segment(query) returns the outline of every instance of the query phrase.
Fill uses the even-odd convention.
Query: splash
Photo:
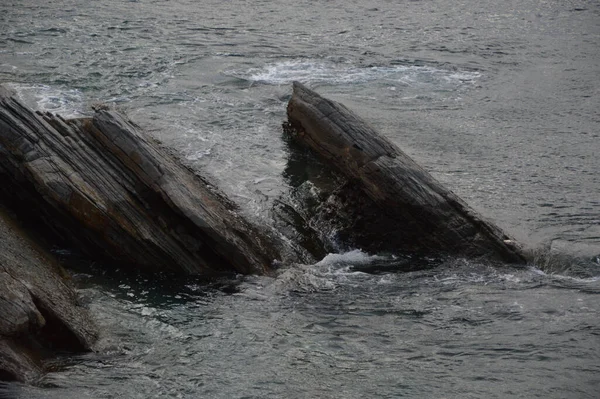
[[[357,265],[363,265],[371,263],[375,261],[384,260],[388,258],[380,255],[371,255],[359,249],[355,249],[344,253],[331,253],[326,255],[322,260],[315,264],[315,266],[337,266],[342,265],[346,266]]]

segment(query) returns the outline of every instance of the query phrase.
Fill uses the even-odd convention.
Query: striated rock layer
[[[146,270],[167,270],[192,274],[208,275],[226,272],[251,273],[269,273],[273,261],[281,258],[277,240],[240,216],[233,205],[213,186],[177,161],[166,150],[143,134],[138,126],[114,111],[98,110],[92,118],[65,120],[58,116],[33,112],[17,100],[8,89],[0,87],[0,195],[15,207],[25,210],[61,239],[95,256],[99,254],[118,263]]]
[[[0,380],[31,382],[40,376],[43,369],[43,359],[59,351],[89,351],[96,338],[96,329],[86,310],[78,305],[78,297],[62,277],[60,268],[47,253],[35,246],[25,233],[18,229],[9,217],[0,209]]]
[[[293,94],[287,108],[289,127],[288,131],[296,141],[311,148],[326,164],[331,165],[346,178],[347,183],[334,194],[335,200],[330,199],[331,207],[327,212],[334,218],[346,218],[342,223],[341,234],[366,250],[434,254],[450,254],[472,257],[482,257],[520,263],[526,261],[519,246],[496,226],[485,220],[452,192],[446,188],[390,141],[381,135],[342,104],[326,99],[296,81],[293,86]]]

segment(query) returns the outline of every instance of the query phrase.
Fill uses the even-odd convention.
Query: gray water
[[[397,259],[354,250],[283,271],[277,278],[253,277],[210,283],[104,273],[96,269],[74,275],[103,333],[96,353],[56,360],[54,371],[33,387],[5,384],[0,393],[23,398],[272,397],[299,398],[428,397],[437,398],[494,397],[597,398],[600,391],[600,130],[600,4],[596,1],[288,1],[233,1],[5,0],[0,3],[0,82],[10,84],[30,106],[70,116],[87,115],[92,103],[103,102],[116,106],[212,179],[257,223],[274,224],[273,203],[291,201],[293,191],[286,169],[290,151],[283,140],[281,128],[293,80],[299,80],[353,109],[429,170],[439,180],[526,245],[537,257],[525,269],[454,259],[432,261],[438,266],[427,271],[400,273]]]

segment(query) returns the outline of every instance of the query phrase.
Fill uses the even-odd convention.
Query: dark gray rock
[[[288,105],[288,133],[298,142],[310,148],[328,165],[344,176],[346,183],[328,199],[329,208],[321,212],[341,222],[340,234],[344,238],[369,251],[383,251],[431,254],[450,254],[473,257],[485,257],[510,262],[523,263],[525,259],[519,246],[496,226],[485,220],[452,192],[444,187],[393,143],[381,135],[342,104],[326,99],[296,81],[293,86],[293,94]]]
[[[96,328],[89,316],[87,310],[78,305],[78,297],[62,276],[62,271],[50,255],[38,247],[14,223],[0,208],[0,380],[12,380],[29,382],[38,378],[43,369],[43,359],[58,350],[79,351],[89,351],[96,339]]]
[[[152,271],[163,270],[208,275],[226,272],[269,274],[273,260],[281,260],[279,241],[272,234],[251,224],[238,214],[236,207],[211,184],[180,163],[165,149],[141,132],[139,127],[116,112],[99,109],[92,118],[69,120],[50,114],[38,114],[24,106],[6,88],[0,88],[0,193],[16,207],[25,208],[61,239],[94,256],[100,254],[121,264]]]

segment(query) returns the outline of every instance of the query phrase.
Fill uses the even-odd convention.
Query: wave
[[[600,267],[597,259],[592,261],[571,257],[564,254],[554,254],[553,261],[560,265],[549,269],[547,264],[543,264],[539,257],[526,267],[520,266],[473,260],[457,257],[431,258],[370,254],[357,249],[342,253],[329,253],[322,260],[311,265],[296,265],[284,269],[275,280],[271,288],[276,287],[276,291],[317,292],[336,290],[344,287],[392,285],[405,288],[413,286],[450,289],[468,286],[491,285],[505,288],[524,289],[546,286],[575,288],[591,292],[598,292],[600,277]]]
[[[531,251],[531,256],[534,269],[537,273],[554,278],[569,279],[580,282],[591,282],[600,281],[600,249],[598,245],[555,239],[550,242],[536,248]]]
[[[15,90],[20,99],[26,104],[34,109],[44,112],[51,112],[60,115],[65,118],[74,118],[86,116],[90,113],[86,109],[86,102],[83,94],[80,90],[74,89],[65,89],[58,87],[39,84],[18,84],[12,83],[7,86]]]
[[[323,259],[315,264],[315,266],[327,267],[334,266],[342,265],[347,266],[358,265],[362,265],[370,263],[374,261],[383,260],[388,258],[380,255],[371,255],[359,249],[355,249],[350,251],[342,253],[330,253],[326,255]]]
[[[321,61],[309,60],[289,60],[266,65],[260,68],[254,68],[244,71],[230,71],[225,74],[258,83],[277,85],[289,84],[293,81],[299,81],[306,84],[356,84],[383,81],[393,85],[409,86],[418,85],[430,85],[442,88],[454,88],[468,84],[474,84],[481,76],[480,72],[447,70],[429,66],[411,65],[376,66],[361,67],[352,65]]]

